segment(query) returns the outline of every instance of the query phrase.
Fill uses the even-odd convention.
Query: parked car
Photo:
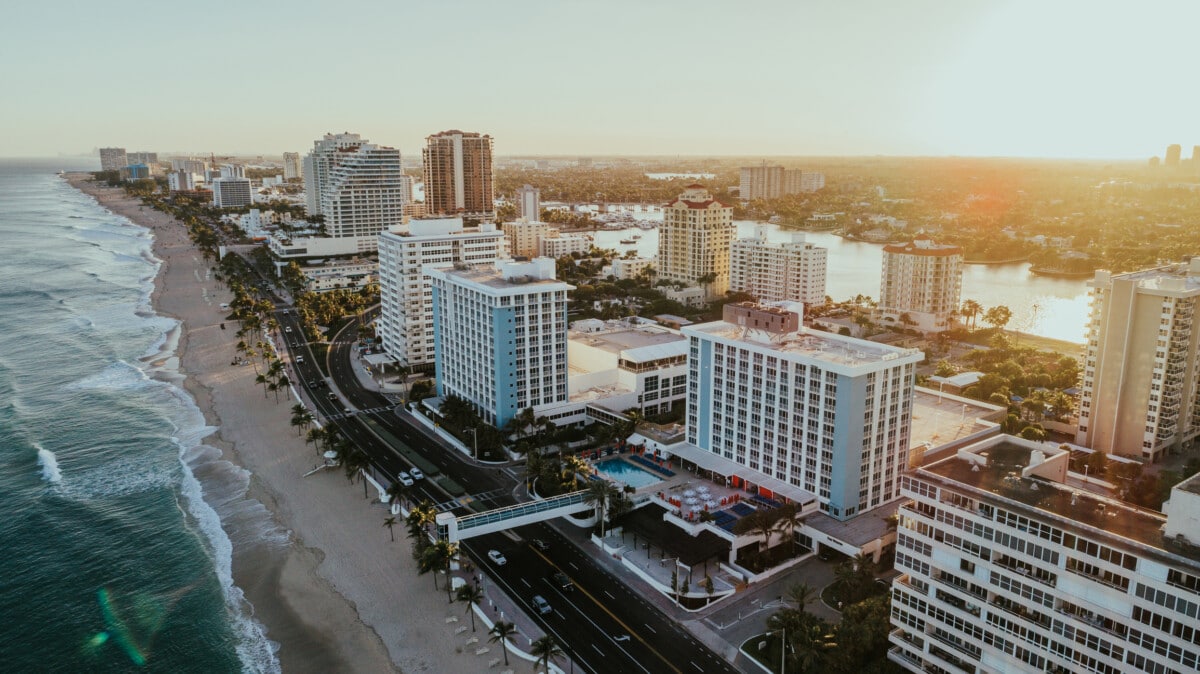
[[[400,483],[405,486],[414,486],[414,481],[410,475],[406,472],[403,471],[398,474],[397,478]]]
[[[504,566],[507,562],[506,558],[500,551],[493,549],[487,552],[488,558],[494,563],[499,566]]]
[[[532,600],[534,607],[539,614],[547,614],[553,610],[546,599],[540,595],[535,595]]]

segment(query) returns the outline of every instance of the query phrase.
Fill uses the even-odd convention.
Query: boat
[[[630,245],[635,244],[638,242],[633,239],[623,239],[618,242],[621,244]]]

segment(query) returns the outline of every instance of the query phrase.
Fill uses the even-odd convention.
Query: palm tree
[[[515,625],[513,623],[504,621],[497,621],[489,631],[492,636],[489,640],[490,643],[500,642],[504,656],[504,662],[506,667],[508,666],[507,651],[507,644],[512,635],[516,633]]]
[[[471,583],[467,583],[457,589],[455,596],[456,600],[468,603],[467,613],[471,616],[472,632],[476,632],[476,627],[474,617],[474,607],[480,604],[484,596],[481,588],[477,585]]]
[[[412,487],[404,485],[403,483],[395,482],[388,487],[386,492],[390,499],[390,504],[402,504],[407,503],[409,495],[412,493]]]
[[[799,515],[799,508],[793,503],[787,503],[776,510],[779,518],[775,523],[773,528],[786,538],[790,543],[791,549],[791,553],[795,555],[795,538],[794,534],[797,527],[800,523],[798,519]]]
[[[438,551],[438,556],[442,559],[445,570],[447,576],[446,587],[448,599],[448,603],[452,603],[454,599],[450,593],[452,584],[450,580],[451,563],[458,554],[460,546],[459,543],[443,539],[439,539],[432,547]]]
[[[788,594],[789,599],[797,604],[797,610],[802,613],[806,613],[806,606],[815,598],[817,593],[814,588],[806,583],[800,583],[789,587]]]
[[[260,374],[262,373],[256,375],[255,379],[255,383],[263,385],[264,391],[264,398],[266,398],[268,393],[267,389],[268,379],[266,374]]]
[[[551,635],[546,635],[532,642],[531,647],[530,654],[536,656],[535,664],[535,668],[541,668],[545,671],[549,671],[549,666],[551,662],[556,660],[565,654]]]
[[[967,320],[968,327],[973,330],[975,326],[976,318],[983,310],[982,304],[972,299],[963,300],[959,313]]]
[[[615,485],[604,480],[590,480],[586,488],[588,493],[585,498],[585,502],[593,504],[600,511],[599,518],[601,531],[600,535],[602,539],[605,535],[605,530],[607,511],[607,507],[610,500],[619,493]]]
[[[388,516],[384,521],[383,526],[387,528],[391,536],[391,541],[394,542],[394,527],[397,522],[396,518],[393,516]]]
[[[577,455],[572,454],[563,459],[561,465],[562,466],[561,483],[564,488],[569,483],[572,490],[579,490],[579,473],[589,473],[590,467],[586,461]]]

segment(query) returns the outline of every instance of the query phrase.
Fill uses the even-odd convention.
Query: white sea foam
[[[42,479],[48,482],[56,484],[61,483],[62,476],[56,456],[52,451],[45,449],[36,443],[34,445],[37,449],[37,460],[42,469]]]
[[[65,390],[93,390],[97,389],[130,391],[150,388],[161,384],[148,378],[143,370],[122,360],[111,364],[101,371],[66,385]]]

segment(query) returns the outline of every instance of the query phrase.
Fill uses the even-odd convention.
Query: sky
[[[10,3],[0,29],[0,157],[87,153],[100,146],[167,152],[280,155],[284,151],[306,152],[326,132],[348,131],[416,155],[428,135],[454,128],[491,134],[498,155],[942,155],[1145,159],[1163,153],[1169,143],[1200,146],[1200,87],[1194,74],[1200,61],[1200,2],[910,0],[776,1],[535,0],[227,1],[193,3],[63,0]]]

